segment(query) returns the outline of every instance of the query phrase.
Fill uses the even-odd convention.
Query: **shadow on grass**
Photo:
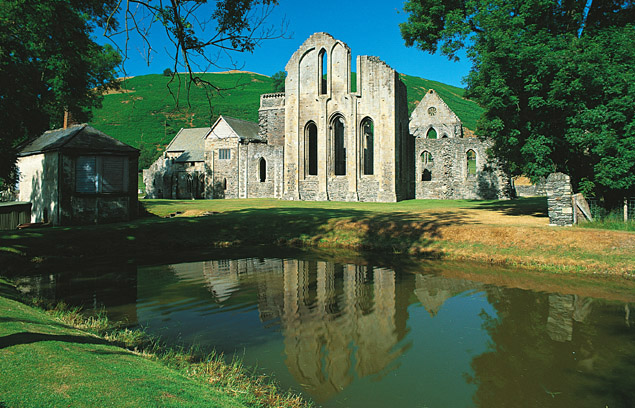
[[[481,202],[473,207],[471,208],[489,210],[502,212],[506,215],[515,216],[523,216],[548,217],[547,201],[546,197],[528,197],[526,198],[519,198],[511,200],[504,200]],[[471,200],[474,202],[479,202],[479,200]]]
[[[318,245],[322,242],[329,241],[345,248],[394,250],[402,252],[417,246],[421,255],[423,249],[439,238],[441,227],[469,222],[466,218],[456,213],[432,212],[425,215],[402,212],[382,213],[348,209],[286,208],[272,208],[268,209],[254,208],[230,211],[204,217],[186,218],[178,218],[163,222],[171,227],[164,229],[169,232],[176,245],[190,246],[197,245],[195,241],[207,236],[209,241],[224,242],[238,241],[242,244],[256,245],[277,244]],[[152,234],[154,240],[160,239],[160,231],[155,230]],[[161,223],[155,223],[147,226],[151,229]]]
[[[4,273],[8,276],[15,274],[23,275],[30,269],[41,269],[43,265],[65,267],[70,263],[88,265],[117,263],[123,260],[144,263],[154,257],[165,259],[184,251],[204,251],[218,248],[252,246],[274,246],[285,247],[318,246],[359,250],[383,251],[389,253],[402,253],[412,250],[422,256],[439,257],[440,253],[430,247],[440,236],[440,231],[444,226],[468,223],[467,219],[458,212],[429,212],[425,213],[393,212],[388,213],[354,209],[336,209],[296,207],[272,208],[250,208],[225,211],[210,215],[197,217],[153,218],[142,218],[129,223],[120,223],[67,229],[53,228],[42,230],[38,236],[18,233],[12,244],[28,248],[27,256],[19,257],[21,262],[8,265]]]
[[[71,335],[58,335],[38,333],[28,332],[21,332],[1,337],[0,338],[0,349],[7,348],[12,346],[30,344],[45,341],[54,341],[74,343],[107,345],[112,344],[107,341],[95,337]]]
[[[65,328],[70,328],[70,326],[64,324],[52,322],[44,322],[35,320],[20,318],[14,318],[0,317],[0,323],[15,323],[15,322],[45,326],[55,326]]]

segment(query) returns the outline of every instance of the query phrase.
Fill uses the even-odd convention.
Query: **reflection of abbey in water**
[[[279,319],[284,337],[286,364],[291,374],[317,399],[327,399],[339,392],[357,377],[381,374],[400,356],[407,345],[399,345],[407,334],[408,307],[413,292],[433,317],[446,300],[464,291],[476,289],[479,285],[465,281],[445,279],[441,277],[405,274],[397,275],[393,270],[364,265],[336,264],[330,262],[250,258],[237,260],[220,260],[204,262],[202,267],[207,289],[219,303],[231,303],[232,293],[239,289],[254,288],[258,295],[258,307],[260,318],[265,324],[275,324]],[[194,279],[201,274],[201,263],[172,266],[179,278]]]

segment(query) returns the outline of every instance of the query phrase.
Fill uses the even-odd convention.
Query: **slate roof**
[[[65,129],[59,129],[47,131],[42,135],[29,143],[19,152],[18,156],[27,156],[56,150],[97,151],[102,151],[128,153],[134,153],[138,154],[139,150],[115,139],[96,129],[86,124],[71,126]]]
[[[221,119],[225,120],[238,136],[241,141],[247,140],[248,141],[259,141],[263,142],[266,140],[259,136],[259,125],[256,123],[234,118],[226,116],[220,116],[219,120]]]
[[[166,149],[166,152],[184,152],[174,160],[177,162],[189,162],[204,161],[204,154],[205,138],[212,129],[208,127],[206,128],[182,128],[170,143]]]

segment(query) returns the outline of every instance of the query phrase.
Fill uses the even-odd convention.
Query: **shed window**
[[[260,182],[265,182],[266,180],[266,161],[264,158],[260,158],[259,163],[259,178]]]
[[[79,156],[76,160],[75,172],[76,174],[76,192],[83,193],[114,193],[127,191],[128,183],[128,158],[123,156]]]
[[[466,154],[467,164],[467,172],[468,176],[472,176],[476,175],[476,153],[472,150],[468,150]]]
[[[427,133],[426,138],[429,139],[437,139],[437,133],[435,129],[434,128],[430,128]]]
[[[372,175],[374,171],[373,167],[374,163],[374,125],[372,119],[366,118],[362,121],[361,130],[362,128],[363,168],[363,175]]]

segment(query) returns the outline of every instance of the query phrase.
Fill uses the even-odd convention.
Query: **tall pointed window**
[[[346,175],[346,159],[345,126],[344,118],[340,115],[337,115],[333,120],[331,124],[331,128],[333,148],[334,172],[335,175]]]
[[[328,57],[325,50],[323,48],[319,54],[319,94],[326,94],[327,92],[328,65]]]
[[[318,151],[317,144],[317,127],[315,123],[311,121],[306,125],[305,130],[305,175],[318,175],[318,166],[317,155]]]
[[[372,119],[367,117],[362,121],[361,126],[362,139],[363,171],[363,175],[372,175],[374,171],[374,125]]]
[[[265,159],[261,157],[259,161],[259,176],[260,182],[265,182],[266,180],[266,172],[267,174],[266,165],[266,161]]]
[[[430,152],[424,151],[421,155],[421,181],[432,181],[432,173],[431,171],[434,163],[433,158]]]
[[[431,127],[428,131],[426,137],[428,139],[437,139],[437,133],[435,129]]]
[[[476,175],[476,154],[472,149],[468,150],[466,154],[467,164],[467,174],[468,176],[472,176]]]

